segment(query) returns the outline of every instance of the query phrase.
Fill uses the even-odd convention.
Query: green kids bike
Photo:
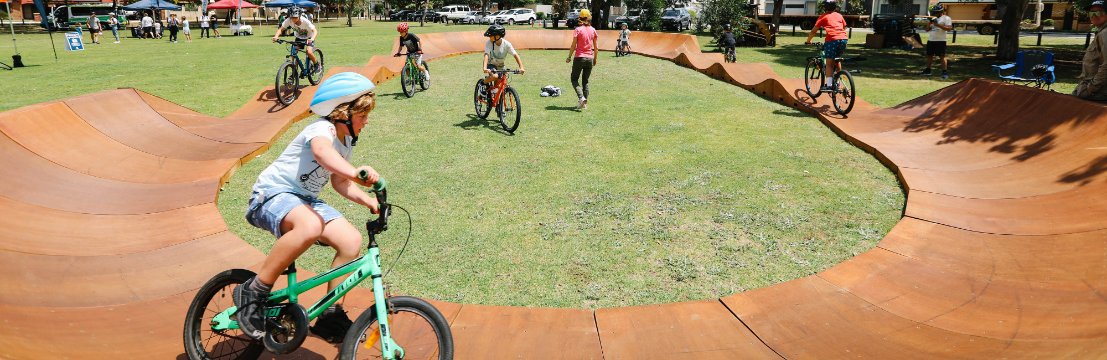
[[[266,305],[265,334],[259,342],[242,333],[236,320],[237,309],[233,303],[233,288],[256,275],[252,271],[241,269],[228,270],[216,275],[200,288],[189,307],[184,326],[184,346],[189,359],[257,359],[265,349],[277,354],[288,354],[300,347],[308,335],[309,323],[367,278],[371,278],[375,303],[355,320],[346,334],[340,350],[340,359],[452,359],[454,350],[451,329],[441,312],[425,300],[413,297],[387,295],[384,286],[377,236],[387,230],[392,207],[388,202],[385,182],[382,178],[372,189],[380,204],[379,217],[366,222],[369,240],[367,254],[348,263],[303,281],[297,281],[295,263],[291,264],[285,274],[288,280],[287,288],[272,292]],[[306,310],[297,300],[300,294],[346,274],[352,274]],[[358,177],[367,178],[363,171]]]
[[[419,68],[416,62],[418,54],[406,53],[408,54],[398,54],[395,56],[406,56],[405,64],[401,72],[401,85],[405,96],[409,98],[414,96],[416,89],[416,84],[424,91],[430,87],[430,80]],[[429,65],[423,61],[423,67],[429,75]]]

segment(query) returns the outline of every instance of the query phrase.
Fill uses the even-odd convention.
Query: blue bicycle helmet
[[[353,72],[342,72],[327,79],[320,85],[312,99],[310,106],[311,111],[327,118],[335,108],[342,104],[353,101],[375,89],[375,84],[369,79],[360,74]],[[350,114],[347,114],[347,120],[341,121],[334,121],[346,124],[353,139],[352,145],[356,145],[358,136],[354,132]]]

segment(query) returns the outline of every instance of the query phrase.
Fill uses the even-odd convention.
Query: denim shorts
[[[335,219],[343,217],[341,213],[320,199],[287,192],[280,193],[267,197],[258,192],[254,192],[249,203],[245,216],[249,224],[270,232],[278,238],[283,235],[280,228],[284,217],[296,207],[302,205],[308,205],[327,223]]]
[[[830,41],[824,44],[824,54],[825,58],[830,59],[841,57],[846,47],[847,43],[847,39],[838,40]]]

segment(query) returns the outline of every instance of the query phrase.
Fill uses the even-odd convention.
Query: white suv
[[[436,12],[447,20],[445,21],[454,21],[452,22],[457,23],[462,19],[466,17],[470,11],[469,5],[448,5]]]
[[[509,10],[505,13],[497,17],[497,22],[509,24],[524,23],[533,24],[537,17],[535,12],[531,9],[520,8]]]

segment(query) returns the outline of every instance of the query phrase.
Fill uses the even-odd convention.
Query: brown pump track
[[[487,306],[436,302],[453,326],[458,359],[520,358],[549,359],[932,358],[1107,358],[1107,168],[1107,108],[1069,96],[977,79],[966,80],[892,108],[880,109],[860,101],[847,119],[834,114],[823,97],[814,102],[803,95],[801,80],[780,78],[766,64],[725,64],[719,54],[703,54],[694,36],[640,32],[634,36],[636,53],[674,62],[812,114],[852,144],[874,154],[900,176],[908,195],[905,215],[877,247],[815,275],[718,299],[598,310]],[[268,89],[227,118],[212,118],[135,89],[112,90],[0,112],[0,166],[8,171],[0,185],[0,359],[182,359],[182,322],[193,294],[211,275],[233,267],[256,267],[265,255],[229,232],[214,203],[220,185],[239,164],[264,151],[293,122],[305,117],[314,88],[306,88],[294,105],[279,108]],[[422,34],[427,59],[482,51],[486,39],[479,32]],[[519,49],[566,49],[570,43],[570,31],[513,31],[512,42]],[[403,59],[375,55],[365,67],[330,70],[359,72],[380,83],[397,75]],[[285,358],[334,358],[337,349],[312,336],[302,349]],[[352,313],[359,313],[372,301],[368,290],[350,293]],[[617,34],[601,30],[600,49],[613,50]]]

